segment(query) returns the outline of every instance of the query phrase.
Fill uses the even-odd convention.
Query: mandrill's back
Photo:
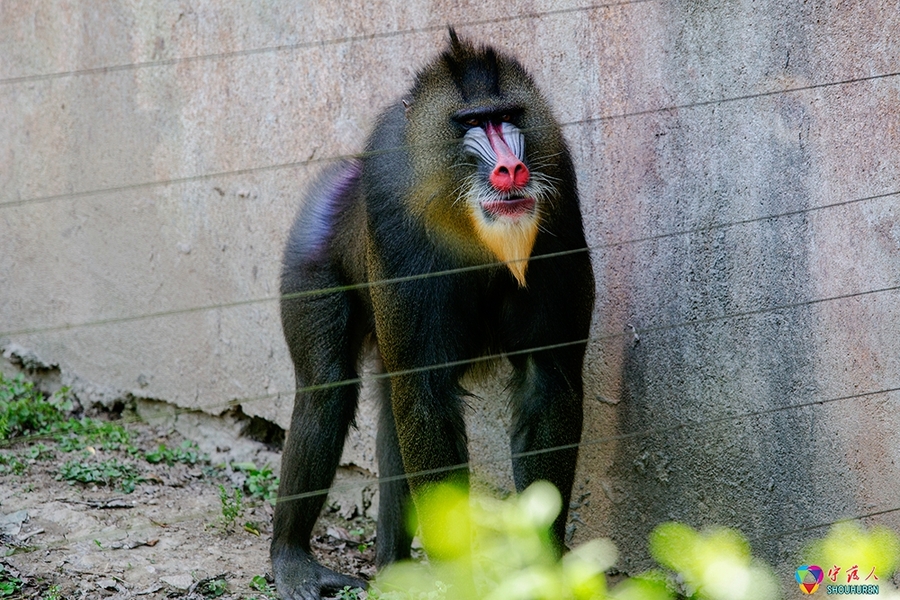
[[[319,175],[306,192],[289,234],[284,253],[281,289],[282,295],[335,286],[335,277],[340,285],[349,285],[366,281],[365,266],[365,209],[362,198],[361,182],[362,160],[352,159],[339,162]],[[326,278],[322,270],[328,270],[332,273]]]

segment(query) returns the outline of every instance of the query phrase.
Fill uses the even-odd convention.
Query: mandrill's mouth
[[[517,219],[534,213],[535,203],[535,199],[531,197],[509,197],[511,198],[486,200],[481,203],[481,206],[486,215],[494,218],[503,217]]]

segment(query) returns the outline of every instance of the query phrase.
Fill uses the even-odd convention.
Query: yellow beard
[[[479,208],[473,208],[472,218],[477,235],[487,247],[500,261],[505,263],[518,282],[520,287],[526,287],[525,275],[530,257],[538,231],[538,218],[537,214],[522,217],[513,222],[509,219],[501,218],[491,222],[487,221],[481,213]]]

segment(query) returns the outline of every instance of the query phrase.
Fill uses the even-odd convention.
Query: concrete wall
[[[378,110],[407,88],[416,69],[445,43],[445,24],[518,55],[551,99],[575,156],[598,285],[598,302],[587,369],[587,425],[578,486],[587,495],[578,538],[609,535],[620,545],[624,569],[645,567],[645,535],[657,523],[668,519],[739,526],[766,558],[789,566],[814,525],[900,507],[900,395],[900,355],[900,211],[900,85],[898,2],[646,1],[606,5],[566,2],[353,2],[237,3],[136,2],[2,3],[0,16],[0,346],[27,348],[84,383],[85,396],[128,393],[216,413],[238,398],[244,411],[288,425],[293,378],[278,324],[276,297],[280,250],[303,185],[332,157],[357,151]],[[475,435],[486,477],[507,486],[500,400],[493,400]],[[371,468],[370,432],[364,421],[349,460]],[[869,520],[900,526],[897,511]]]

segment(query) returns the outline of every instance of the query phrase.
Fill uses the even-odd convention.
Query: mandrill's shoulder
[[[409,156],[410,149],[407,141],[406,130],[407,121],[404,103],[399,100],[381,113],[372,132],[367,141],[362,159],[362,169],[361,184],[363,193],[367,199],[383,197],[397,197],[401,191],[412,186],[411,167]]]

